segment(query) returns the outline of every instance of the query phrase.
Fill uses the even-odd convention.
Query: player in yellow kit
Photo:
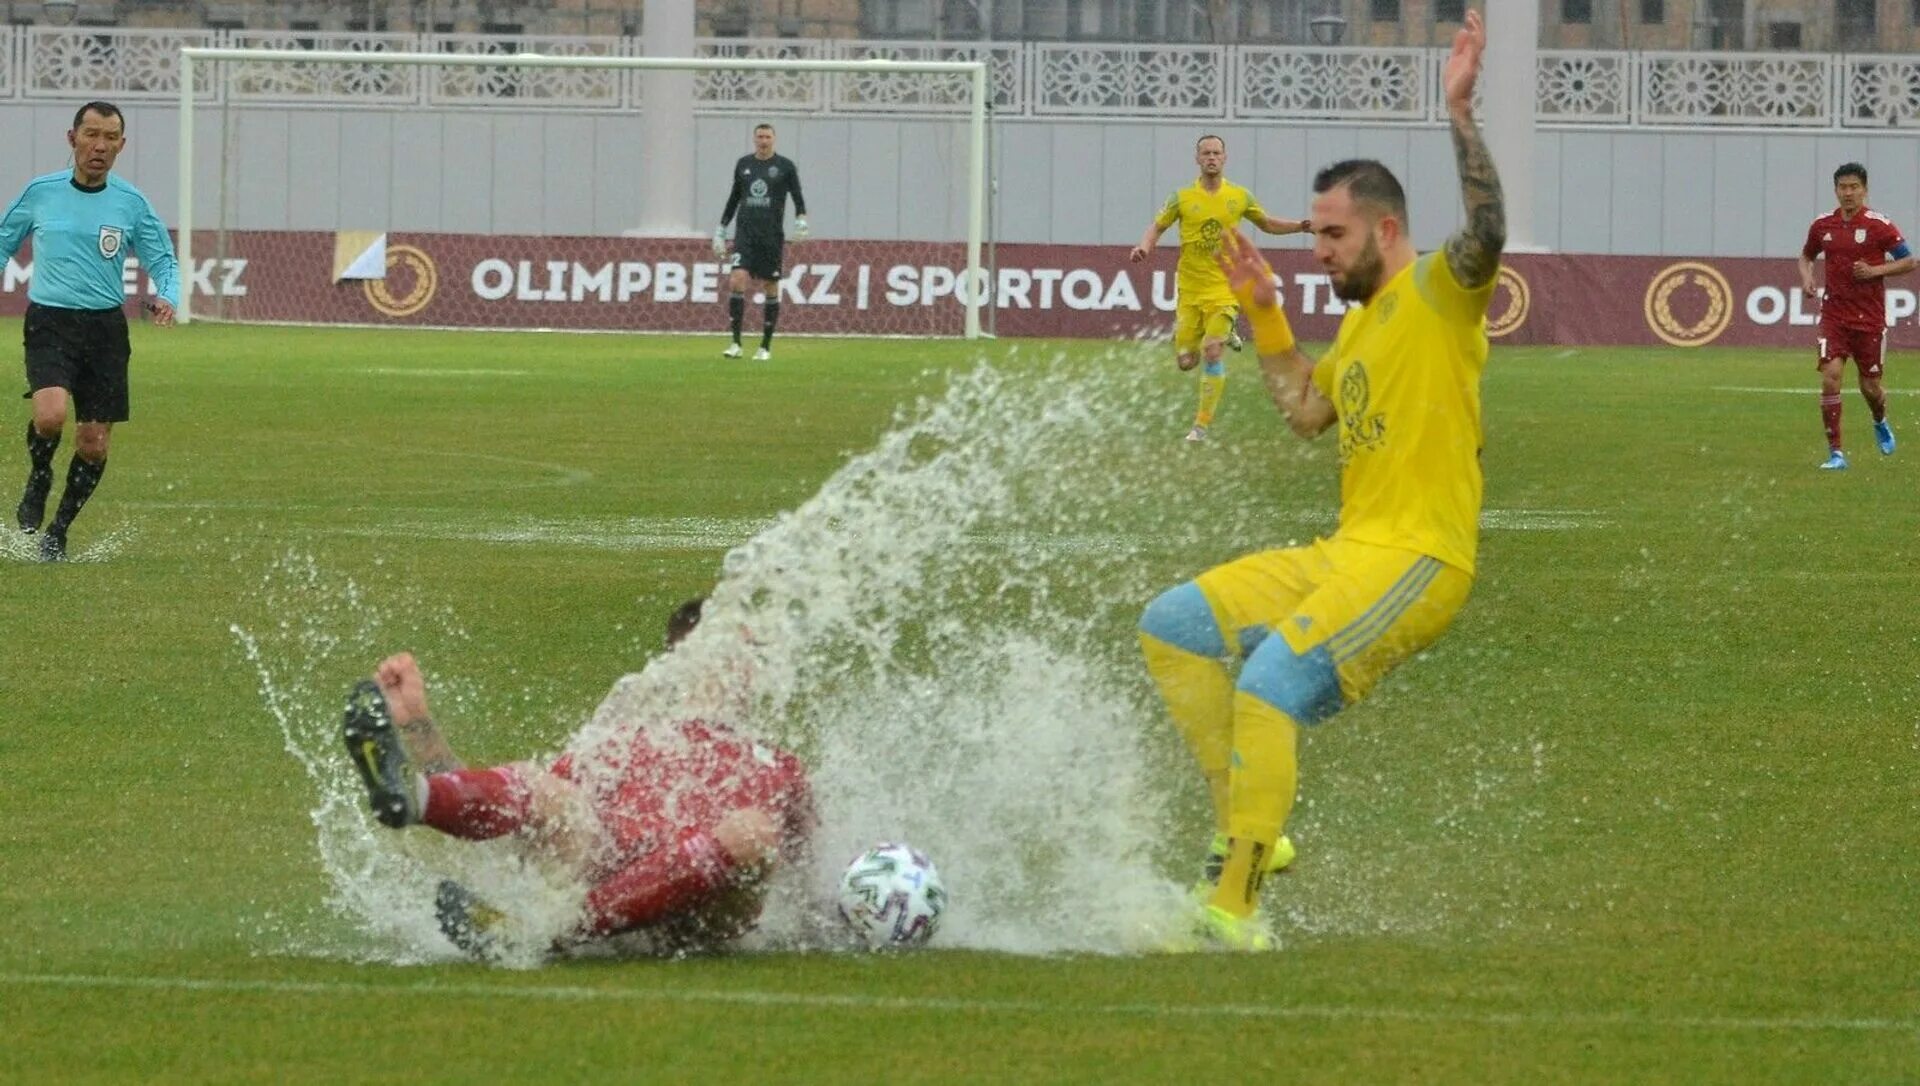
[[[1194,182],[1171,195],[1129,256],[1136,263],[1146,260],[1165,230],[1179,223],[1182,249],[1176,277],[1177,301],[1174,341],[1177,365],[1184,371],[1193,369],[1204,358],[1200,404],[1188,441],[1204,441],[1224,391],[1225,371],[1223,353],[1238,313],[1238,304],[1217,262],[1222,237],[1243,219],[1270,234],[1306,233],[1309,221],[1272,218],[1248,190],[1223,178],[1227,146],[1220,135],[1204,135],[1197,141],[1195,159],[1201,173]]]
[[[1347,312],[1332,348],[1316,364],[1295,346],[1264,259],[1235,232],[1223,245],[1222,269],[1246,309],[1269,390],[1294,431],[1305,438],[1336,429],[1342,468],[1339,529],[1307,546],[1258,552],[1212,569],[1153,600],[1141,620],[1141,640],[1149,671],[1212,787],[1219,826],[1229,837],[1223,869],[1195,922],[1202,940],[1231,949],[1268,949],[1273,940],[1256,916],[1260,888],[1295,800],[1298,728],[1320,724],[1362,697],[1394,666],[1436,641],[1465,602],[1472,584],[1482,495],[1480,383],[1488,352],[1484,317],[1506,237],[1499,178],[1471,115],[1471,97],[1486,39],[1480,15],[1470,11],[1445,67],[1444,84],[1466,206],[1466,224],[1439,253],[1417,254],[1409,237],[1405,193],[1389,169],[1374,160],[1348,160],[1321,170],[1314,183],[1315,252],[1341,299],[1362,304]]]

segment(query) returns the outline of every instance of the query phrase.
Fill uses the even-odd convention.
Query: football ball
[[[925,855],[905,844],[881,843],[863,853],[851,862],[841,878],[838,899],[840,915],[851,931],[871,948],[924,946],[935,934],[948,899],[936,869]]]

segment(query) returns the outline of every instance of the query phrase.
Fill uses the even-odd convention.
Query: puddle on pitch
[[[1177,920],[1207,832],[1199,781],[1149,688],[1133,633],[1140,608],[1163,588],[1249,549],[1299,542],[1323,498],[1290,498],[1287,476],[1333,472],[1330,450],[1279,440],[1184,448],[1190,388],[1165,381],[1160,350],[1123,346],[1099,357],[985,365],[947,380],[943,393],[910,405],[874,447],[843,466],[811,498],[727,553],[701,626],[676,652],[656,658],[582,728],[550,709],[551,691],[531,686],[507,705],[435,670],[437,715],[447,720],[518,716],[544,740],[529,756],[642,722],[722,713],[712,676],[748,676],[746,729],[797,752],[810,767],[822,824],[815,842],[816,870],[788,872],[746,949],[819,947],[813,923],[844,862],[877,840],[907,840],[936,861],[952,900],[935,945],[1019,953],[1131,953],[1154,949]],[[450,873],[523,915],[528,948],[572,923],[579,891],[517,861],[510,847],[381,830],[366,814],[359,784],[338,747],[338,709],[345,682],[422,631],[462,639],[458,602],[408,597],[375,568],[354,581],[306,555],[288,555],[265,573],[261,598],[267,618],[233,626],[289,754],[314,788],[313,820],[331,918],[279,919],[266,926],[276,949],[398,962],[453,959],[431,916],[434,882]],[[1449,923],[1440,892],[1380,906],[1370,896],[1397,877],[1371,868],[1361,843],[1331,834],[1322,857],[1303,844],[1302,873],[1283,881],[1282,935],[1421,929]],[[1306,842],[1337,825],[1346,797],[1303,806],[1294,831]],[[1312,798],[1316,771],[1310,760],[1302,776]],[[1099,547],[1049,545],[1092,538]]]

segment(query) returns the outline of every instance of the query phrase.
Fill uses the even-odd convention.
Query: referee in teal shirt
[[[131,249],[153,282],[154,295],[144,303],[155,326],[171,326],[180,288],[177,260],[163,224],[142,192],[110,172],[126,144],[124,116],[115,105],[95,100],[79,108],[67,137],[73,156],[73,169],[33,179],[0,219],[0,264],[12,257],[30,236],[34,246],[24,335],[25,367],[34,412],[25,437],[31,467],[16,518],[22,533],[39,533],[40,558],[54,562],[66,557],[68,529],[104,474],[112,424],[129,419],[128,375],[130,352],[125,308],[124,263]],[[65,489],[53,519],[42,528],[53,479],[53,461],[72,400],[77,450],[68,465]]]

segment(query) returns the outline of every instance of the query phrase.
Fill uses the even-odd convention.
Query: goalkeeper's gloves
[[[726,253],[725,225],[717,226],[712,240],[712,251],[716,257],[724,257]]]
[[[804,240],[808,238],[809,234],[809,227],[806,219],[804,215],[795,217],[795,234],[796,240]]]

